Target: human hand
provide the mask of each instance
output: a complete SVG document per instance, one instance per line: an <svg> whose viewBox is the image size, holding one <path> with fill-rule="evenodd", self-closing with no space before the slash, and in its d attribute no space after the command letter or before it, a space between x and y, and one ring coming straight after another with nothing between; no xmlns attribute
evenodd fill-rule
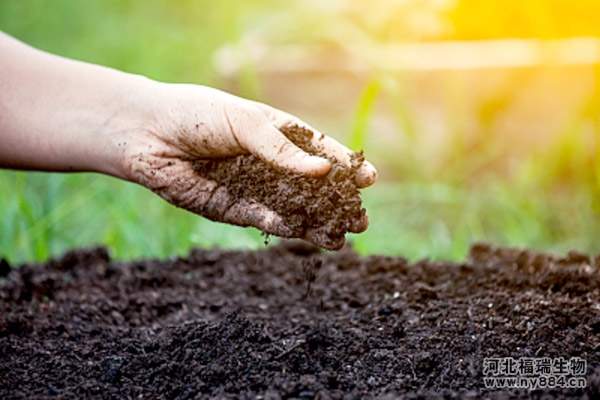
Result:
<svg viewBox="0 0 600 400"><path fill-rule="evenodd" d="M325 248L340 248L344 238L330 238L322 232L288 226L280 215L253 200L232 198L227 189L203 177L193 169L194 162L211 158L252 153L274 167L311 177L327 174L332 165L324 158L308 155L295 146L277 129L291 125L306 126L303 122L288 114L262 104L246 100L203 86L165 84L105 67L68 59L34 49L0 32L0 116L0 168L9 168L60 172L93 171L136 182L149 188L173 204L214 220L242 226L251 226L279 236L303 238ZM350 166L350 151L336 141L310 128L314 134L312 140L316 148L328 157ZM370 186L378 175L373 166L366 162L352 170L358 187ZM362 232L369 223L357 213L355 219L344 224L345 231Z"/></svg>
<svg viewBox="0 0 600 400"><path fill-rule="evenodd" d="M226 188L202 177L193 168L194 161L200 159L231 156L249 153L255 154L267 163L277 168L308 176L322 176L329 172L331 164L327 159L307 154L301 150L282 134L278 128L294 125L308 126L293 116L264 104L250 101L205 86L161 84L154 86L154 93L151 97L153 120L145 126L142 134L130 135L126 147L127 156L123 158L130 173L129 179L150 189L172 204L213 220L241 226L253 226L267 233L289 238L301 238L325 248L334 249L341 247L340 238L333 242L321 232L311 229L300 231L285 224L282 217L262 204L242 199L232 199ZM313 144L322 152L350 167L351 151L333 139L308 127L313 133ZM365 187L374 183L378 174L371 164L365 161L357 171L356 182L357 187ZM351 225L350 230L356 233L364 231L369 224L366 218Z"/></svg>

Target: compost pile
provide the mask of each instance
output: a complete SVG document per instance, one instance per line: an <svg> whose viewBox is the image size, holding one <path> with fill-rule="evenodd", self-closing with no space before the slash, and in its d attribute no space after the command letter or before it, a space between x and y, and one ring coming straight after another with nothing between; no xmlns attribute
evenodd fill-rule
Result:
<svg viewBox="0 0 600 400"><path fill-rule="evenodd" d="M194 169L201 175L227 188L229 195L236 200L242 199L263 204L281 216L288 227L297 232L305 232L310 229L320 232L316 236L328 238L327 243L333 244L332 250L336 250L337 244L342 245L344 236L357 221L361 221L366 214L355 182L356 172L365 159L361 151L350 155L351 166L347 167L337 160L318 150L312 143L313 132L297 125L281 128L282 133L300 148L310 154L328 158L332 165L330 172L325 177L308 177L285 171L278 170L262 161L259 157L249 154L223 158L202 159L194 162Z"/></svg>
<svg viewBox="0 0 600 400"><path fill-rule="evenodd" d="M421 261L409 264L405 259L380 256L360 257L348 247L337 253L324 253L301 242L285 242L257 252L193 249L187 257L165 260L111 261L105 248L73 251L42 265L0 266L0 398L122 398L185 399L189 398L344 399L372 397L435 398L597 398L600 394L600 259L573 252L564 257L521 250L476 245L464 263ZM587 387L578 389L494 390L484 387L483 360L487 357L579 357L586 360Z"/></svg>

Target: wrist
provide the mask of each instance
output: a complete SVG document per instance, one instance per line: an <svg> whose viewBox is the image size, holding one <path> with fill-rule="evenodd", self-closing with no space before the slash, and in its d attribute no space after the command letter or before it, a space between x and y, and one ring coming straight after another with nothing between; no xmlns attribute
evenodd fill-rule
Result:
<svg viewBox="0 0 600 400"><path fill-rule="evenodd" d="M126 84L120 87L105 114L104 118L96 128L89 131L87 138L88 148L81 154L88 154L91 165L89 169L125 180L133 180L131 169L132 158L136 155L147 150L148 146L147 142L151 141L151 132L154 125L155 113L153 103L156 82L146 77L127 74Z"/></svg>

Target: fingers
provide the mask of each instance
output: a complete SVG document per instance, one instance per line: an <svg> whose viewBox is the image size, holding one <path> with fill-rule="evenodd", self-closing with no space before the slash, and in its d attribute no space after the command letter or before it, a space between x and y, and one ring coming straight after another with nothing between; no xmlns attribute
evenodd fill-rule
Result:
<svg viewBox="0 0 600 400"><path fill-rule="evenodd" d="M373 185L376 181L378 177L378 173L375 167L369 162L365 160L358 170L356 176L356 183L359 188L364 188Z"/></svg>
<svg viewBox="0 0 600 400"><path fill-rule="evenodd" d="M296 125L301 126L313 132L312 143L315 148L331 157L336 159L348 167L352 166L350 156L353 152L348 148L332 138L322 133L295 117L289 114L269 106L261 105L263 111L277 128L283 128L287 126ZM377 180L378 174L374 166L369 161L364 161L357 171L356 179L356 183L359 188L367 187L373 184Z"/></svg>
<svg viewBox="0 0 600 400"><path fill-rule="evenodd" d="M284 219L273 211L258 203L253 203L243 200L229 208L219 221L240 226L252 226L257 228L264 232L285 238L301 238L316 245L317 246L329 250L339 250L345 243L345 236L330 236L327 232L327 227L310 228L305 230L301 227L293 227L285 223ZM350 227L350 231L354 233L360 233L366 230L368 226L368 219L365 215L362 219L357 221Z"/></svg>
<svg viewBox="0 0 600 400"><path fill-rule="evenodd" d="M327 159L320 157L310 155L299 148L271 124L264 124L256 134L260 136L260 140L250 140L245 143L249 151L259 156L266 162L277 167L290 171L294 173L309 176L321 176L329 172L331 165Z"/></svg>
<svg viewBox="0 0 600 400"><path fill-rule="evenodd" d="M232 205L224 188L219 188L205 209L203 215L213 220L239 226L252 226L264 232L285 238L301 238L327 250L340 250L345 243L344 235L335 237L328 235L326 227L310 228L305 230L300 226L289 226L282 217L262 204L242 199ZM368 221L366 215L360 220L356 221L350 228L350 232L359 233L367 229Z"/></svg>
<svg viewBox="0 0 600 400"><path fill-rule="evenodd" d="M208 212L204 216L217 221L244 227L249 226L255 227L264 232L284 238L301 238L319 247L329 250L339 250L345 245L345 236L329 236L325 227L304 229L297 227L295 228L286 224L281 216L273 211L268 209L262 204L249 202L245 200L241 201L231 206L222 214ZM365 220L359 222L352 228L352 232L359 233L366 229L368 222L365 216Z"/></svg>
<svg viewBox="0 0 600 400"><path fill-rule="evenodd" d="M319 227L317 228L311 228L307 229L303 236L303 239L312 243L319 247L329 250L339 250L345 245L345 236L330 236L327 232L327 227ZM353 225L349 229L350 232L355 233L362 233L368 228L368 218L365 214L361 219L354 221Z"/></svg>
<svg viewBox="0 0 600 400"><path fill-rule="evenodd" d="M335 158L348 167L351 167L351 160L350 156L353 152L349 149L334 139L311 128L314 132L312 143L318 150ZM359 188L367 187L373 184L377 180L378 174L374 166L369 162L365 160L359 168L356 177L356 183Z"/></svg>
<svg viewBox="0 0 600 400"><path fill-rule="evenodd" d="M257 228L264 232L278 236L288 238L297 238L302 236L302 231L286 225L283 220L278 214L259 203L251 202L243 199L229 207L220 220L222 222L244 227L248 226L252 226Z"/></svg>
<svg viewBox="0 0 600 400"><path fill-rule="evenodd" d="M252 226L257 228L264 232L285 238L301 238L316 245L317 246L329 250L338 250L342 248L345 243L345 236L330 237L327 233L325 227L315 228L310 228L305 231L300 227L293 228L285 223L282 217L267 208L262 204L250 202L245 200L240 200L239 202L229 207L225 213L220 216L219 221L239 226ZM362 221L355 227L356 233L364 231L368 222Z"/></svg>

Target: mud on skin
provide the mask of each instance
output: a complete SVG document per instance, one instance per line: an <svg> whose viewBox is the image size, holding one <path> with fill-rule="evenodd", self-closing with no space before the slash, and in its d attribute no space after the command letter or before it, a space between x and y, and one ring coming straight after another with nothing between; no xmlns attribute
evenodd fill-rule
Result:
<svg viewBox="0 0 600 400"><path fill-rule="evenodd" d="M203 177L216 182L220 185L226 187L232 201L245 200L250 203L254 202L263 204L283 218L284 222L293 232L305 232L310 229L318 243L329 249L339 249L343 245L345 233L356 230L351 228L364 219L366 214L355 182L356 172L364 160L363 152L351 154L351 168L315 149L311 142L313 132L297 125L280 129L288 138L306 152L328 158L332 164L330 172L324 177L313 178L302 176L286 171L280 171L265 163L254 155L242 155L233 157L197 160L194 164L194 170Z"/></svg>

